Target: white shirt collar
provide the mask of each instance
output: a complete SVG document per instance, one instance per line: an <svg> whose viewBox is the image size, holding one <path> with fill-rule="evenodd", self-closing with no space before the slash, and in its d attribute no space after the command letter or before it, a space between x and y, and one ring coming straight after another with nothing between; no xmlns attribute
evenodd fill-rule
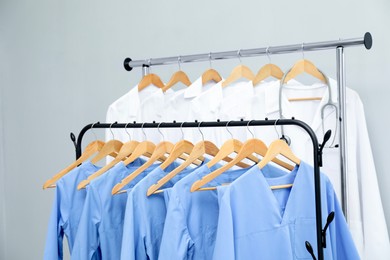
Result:
<svg viewBox="0 0 390 260"><path fill-rule="evenodd" d="M131 89L128 96L127 101L129 105L129 109L128 112L130 117L136 117L142 104L146 102L151 102L149 101L155 102L156 107L158 108L157 111L161 111L158 113L162 113L161 109L162 110L164 106L165 101L164 98L164 93L161 88L151 85L148 86L141 91L139 93L138 89L138 85ZM166 93L171 93L174 91L170 90L167 90Z"/></svg>
<svg viewBox="0 0 390 260"><path fill-rule="evenodd" d="M191 101L191 107L195 110L193 111L198 111L202 110L201 106L206 105L207 105L210 111L210 112L214 113L218 111L220 105L223 99L222 88L222 81L213 86L209 89L201 93Z"/></svg>

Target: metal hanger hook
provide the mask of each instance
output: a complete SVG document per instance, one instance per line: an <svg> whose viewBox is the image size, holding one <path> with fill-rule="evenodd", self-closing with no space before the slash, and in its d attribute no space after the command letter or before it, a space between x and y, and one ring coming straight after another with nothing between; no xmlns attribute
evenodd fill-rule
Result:
<svg viewBox="0 0 390 260"><path fill-rule="evenodd" d="M161 134L163 142L164 140L165 142L165 138L164 135L160 129L160 124L161 126L162 122L160 122L157 127L158 132Z"/></svg>
<svg viewBox="0 0 390 260"><path fill-rule="evenodd" d="M93 128L94 128L95 124L100 123L98 122L94 123L93 123L91 127L91 130L95 138L95 141L97 141L97 136Z"/></svg>
<svg viewBox="0 0 390 260"><path fill-rule="evenodd" d="M301 46L302 54L302 59L305 59L304 52L304 41Z"/></svg>
<svg viewBox="0 0 390 260"><path fill-rule="evenodd" d="M240 62L241 63L242 63L241 56L241 50L240 48L237 52L237 56Z"/></svg>
<svg viewBox="0 0 390 260"><path fill-rule="evenodd" d="M279 140L280 138L280 136L278 130L277 131L277 126L276 126L278 121L280 120L278 119L277 118L274 124L274 128L277 134Z"/></svg>
<svg viewBox="0 0 390 260"><path fill-rule="evenodd" d="M211 56L211 52L209 52L209 63L211 69L212 67L212 65L211 58L212 60Z"/></svg>
<svg viewBox="0 0 390 260"><path fill-rule="evenodd" d="M144 137L144 141L146 141L146 137L147 139L146 134L144 129L144 125L145 123L146 122L142 123L141 129Z"/></svg>
<svg viewBox="0 0 390 260"><path fill-rule="evenodd" d="M180 128L182 136L182 140L184 140L184 132L182 128L182 127L184 123L184 121L180 126Z"/></svg>
<svg viewBox="0 0 390 260"><path fill-rule="evenodd" d="M180 70L181 72L181 57L179 54L178 59L179 72Z"/></svg>
<svg viewBox="0 0 390 260"><path fill-rule="evenodd" d="M230 134L231 138L232 139L233 139L233 135L229 129L228 130L228 126L231 121L228 121L226 125L226 129L229 134Z"/></svg>
<svg viewBox="0 0 390 260"><path fill-rule="evenodd" d="M127 128L130 123L127 123L125 126L125 131L129 137L129 141L133 140L132 139L131 135L130 134L127 129Z"/></svg>
<svg viewBox="0 0 390 260"><path fill-rule="evenodd" d="M151 70L152 66L151 68L151 62L152 58L150 58L148 59L149 73L151 73L152 69Z"/></svg>
<svg viewBox="0 0 390 260"><path fill-rule="evenodd" d="M249 125L253 120L249 120L251 121L248 121L247 125L247 129L250 133L251 134L253 139L255 138L254 133L250 130Z"/></svg>
<svg viewBox="0 0 390 260"><path fill-rule="evenodd" d="M115 122L111 124L109 128L110 131L112 135L112 139L116 139L115 138L114 134L112 130L112 125L113 125L117 122Z"/></svg>
<svg viewBox="0 0 390 260"><path fill-rule="evenodd" d="M271 63L271 60L269 50L270 46L269 45L266 49L266 54L268 58L269 63Z"/></svg>
<svg viewBox="0 0 390 260"><path fill-rule="evenodd" d="M202 137L202 141L205 141L203 132L201 131L200 127L202 122L201 121L198 125L198 130L200 133Z"/></svg>

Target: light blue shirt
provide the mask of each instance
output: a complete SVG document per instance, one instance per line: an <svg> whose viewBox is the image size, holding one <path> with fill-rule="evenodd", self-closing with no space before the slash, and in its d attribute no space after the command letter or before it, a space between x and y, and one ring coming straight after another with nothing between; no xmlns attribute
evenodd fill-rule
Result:
<svg viewBox="0 0 390 260"><path fill-rule="evenodd" d="M68 241L69 251L72 252L74 241L78 227L80 218L84 204L86 195L86 190L77 190L78 183L85 179L90 175L100 169L100 167L93 165L90 161L86 161L79 166L68 173L59 180L57 181L56 186L55 198L53 203L51 216L49 223L47 237L44 254L44 259L47 260L63 259L63 236L65 235Z"/></svg>
<svg viewBox="0 0 390 260"><path fill-rule="evenodd" d="M212 255L218 220L218 196L216 190L192 192L190 190L192 184L206 175L216 169L211 169L204 165L179 181L171 188L169 204L167 212L159 255L159 259L163 260L178 259L210 259ZM239 169L241 170L228 171L209 182L207 186L212 187L231 182L249 169Z"/></svg>
<svg viewBox="0 0 390 260"><path fill-rule="evenodd" d="M290 173L273 178L267 178L267 173L255 167L240 177L225 189L220 202L220 210L217 235L213 257L217 260L265 259L312 259L305 247L305 241L309 241L314 250L314 254L317 255L314 179L313 168L301 160L301 164ZM326 240L328 245L324 250L324 259L360 259L333 189L332 185L326 175L321 174L322 221L325 225L328 214L333 210L335 213L335 218L328 228ZM293 187L286 189L271 190L269 186L293 183Z"/></svg>
<svg viewBox="0 0 390 260"><path fill-rule="evenodd" d="M129 192L126 209L124 229L122 242L121 259L126 260L132 259L137 260L157 259L166 215L166 199L169 199L169 188L173 186L176 182L194 170L195 169L186 169L177 175L162 187L163 192L146 196L148 188L159 180L176 167L175 163L165 169L165 171L158 167L142 180Z"/></svg>
<svg viewBox="0 0 390 260"><path fill-rule="evenodd" d="M92 259L96 255L101 254L102 259L119 259L120 255L121 243L123 227L123 222L127 197L127 193L123 193L116 195L111 195L112 188L124 178L137 169L145 162L142 160L138 160L133 163L126 166L121 161L107 172L91 182L87 187L87 195L78 230L71 259L80 260ZM132 182L125 186L125 189L130 189L139 181L158 165L154 165L136 177Z"/></svg>

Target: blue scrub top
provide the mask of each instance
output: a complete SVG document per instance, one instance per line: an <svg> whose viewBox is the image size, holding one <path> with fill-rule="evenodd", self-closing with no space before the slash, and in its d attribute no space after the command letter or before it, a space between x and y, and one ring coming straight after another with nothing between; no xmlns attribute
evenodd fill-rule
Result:
<svg viewBox="0 0 390 260"><path fill-rule="evenodd" d="M120 255L124 216L127 197L127 193L123 193L116 195L111 195L112 188L124 178L140 167L145 161L139 159L126 167L121 161L107 172L91 182L87 187L87 195L77 234L73 252L72 251L71 259L81 260L93 258L100 254L102 259L119 259ZM130 183L123 188L130 189L139 181L147 175L147 174L158 165L153 165L138 176Z"/></svg>
<svg viewBox="0 0 390 260"><path fill-rule="evenodd" d="M47 260L63 259L63 236L65 235L67 238L70 254L73 250L73 246L86 196L86 190L77 190L77 184L101 168L92 164L90 161L86 161L68 173L59 180L57 181L56 186L55 198L53 203L51 215L48 228L47 237L44 254L44 259Z"/></svg>
<svg viewBox="0 0 390 260"><path fill-rule="evenodd" d="M168 173L179 165L174 163L164 170L158 167L142 180L129 192L126 209L124 229L121 254L121 259L126 260L130 259L137 260L157 259L166 215L166 206L168 202L170 189L175 183L196 169L186 169L177 175L162 187L163 192L146 196L147 191L150 186L154 184Z"/></svg>
<svg viewBox="0 0 390 260"><path fill-rule="evenodd" d="M220 210L217 235L213 257L217 260L242 259L312 259L305 247L305 241L309 241L314 249L314 253L317 254L314 178L314 169L303 161L290 173L273 178L266 178L267 173L255 167L240 177L224 190L220 203ZM335 211L335 217L327 232L327 246L324 250L324 259L360 259L334 191L332 185L326 175L321 174L322 220L324 224L330 211ZM270 185L280 185L293 183L292 188L275 190L270 190Z"/></svg>

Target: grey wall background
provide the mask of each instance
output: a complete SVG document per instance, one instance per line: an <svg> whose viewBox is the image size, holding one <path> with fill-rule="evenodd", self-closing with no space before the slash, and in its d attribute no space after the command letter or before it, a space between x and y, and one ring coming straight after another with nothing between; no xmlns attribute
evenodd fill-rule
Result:
<svg viewBox="0 0 390 260"><path fill-rule="evenodd" d="M390 106L388 99L390 92L387 79L390 67L390 37L388 30L390 23L390 2L386 0L360 1L340 1L332 0L324 2L308 0L286 1L179 1L106 1L0 0L0 143L0 258L9 260L18 259L42 259L48 220L54 191L41 189L43 182L74 159L74 151L69 138L69 131L77 132L88 123L104 120L108 105L125 93L140 80L140 68L128 73L122 68L124 57L143 58L257 47L272 45L307 42L363 36L364 32L370 31L375 39L371 52L361 48L347 48L347 81L349 86L359 92L364 103L387 221L390 224L390 176L387 168L388 130L390 126L388 113ZM311 60L331 76L335 78L335 51L317 53L306 53L305 57ZM193 81L210 65L206 62L181 65ZM284 69L289 68L302 55L272 56L272 61ZM238 60L213 62L213 66L225 77L238 62ZM255 71L267 62L267 57L246 58L242 61ZM152 68L166 81L177 70L177 66Z"/></svg>

